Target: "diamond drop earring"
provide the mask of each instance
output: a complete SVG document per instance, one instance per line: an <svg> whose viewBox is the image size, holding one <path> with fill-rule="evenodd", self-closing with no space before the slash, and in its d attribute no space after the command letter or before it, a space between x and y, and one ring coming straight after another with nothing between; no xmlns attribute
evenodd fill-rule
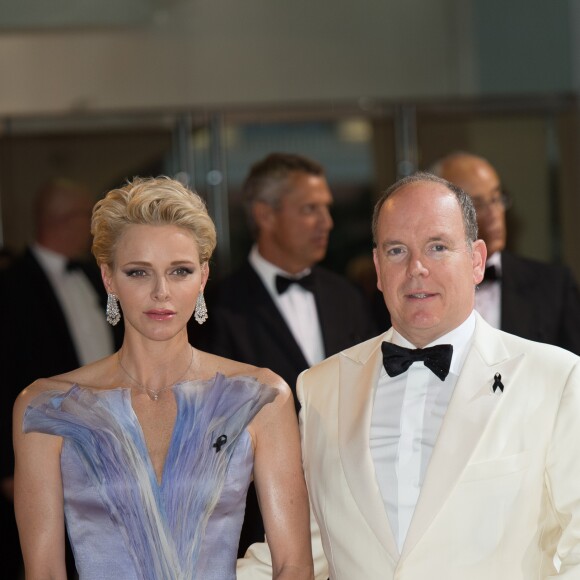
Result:
<svg viewBox="0 0 580 580"><path fill-rule="evenodd" d="M201 325L208 319L208 312L203 293L201 290L197 298L194 314L194 317L197 323Z"/></svg>
<svg viewBox="0 0 580 580"><path fill-rule="evenodd" d="M114 326L119 322L121 318L121 314L118 303L118 299L116 295L112 293L108 293L107 299L106 312L106 319L108 323Z"/></svg>

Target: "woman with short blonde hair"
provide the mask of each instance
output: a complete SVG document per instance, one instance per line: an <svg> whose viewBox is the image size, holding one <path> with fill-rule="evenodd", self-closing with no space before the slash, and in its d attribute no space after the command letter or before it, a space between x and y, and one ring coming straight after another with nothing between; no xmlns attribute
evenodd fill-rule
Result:
<svg viewBox="0 0 580 580"><path fill-rule="evenodd" d="M290 388L273 372L201 352L188 343L187 324L192 314L200 325L209 316L202 295L209 276L209 262L216 243L215 227L201 198L177 181L164 177L134 180L110 192L95 206L92 217L93 249L109 297L106 316L111 325L124 319L124 346L116 354L62 375L36 381L21 393L15 405L15 507L28 580L47 578L65 580L64 537L66 524L81 580L108 578L156 580L235 580L236 556L248 485L253 476L259 495L277 579L311 579L313 575L310 548L308 499L301 466L299 436Z"/></svg>

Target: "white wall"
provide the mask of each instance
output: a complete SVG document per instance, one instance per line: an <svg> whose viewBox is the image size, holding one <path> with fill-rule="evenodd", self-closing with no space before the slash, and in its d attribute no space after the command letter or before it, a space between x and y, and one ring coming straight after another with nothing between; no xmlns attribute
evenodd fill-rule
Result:
<svg viewBox="0 0 580 580"><path fill-rule="evenodd" d="M59 0L60 13L47 9L46 0L0 0L0 115L44 114L84 111L161 109L171 107L217 107L233 105L278 104L355 100L363 97L396 100L444 97L525 94L551 94L579 90L580 46L575 39L580 26L578 1L568 0L547 3L543 0L399 0L117 0L82 0L86 14L78 12L78 0ZM6 28L28 19L34 28ZM78 13L64 9L72 2ZM135 17L131 26L121 24Z"/></svg>
<svg viewBox="0 0 580 580"><path fill-rule="evenodd" d="M186 0L168 3L148 25L134 28L70 29L0 33L0 115L43 114L90 111L259 104L358 99L362 97L396 99L433 97L474 93L477 81L473 58L469 0Z"/></svg>

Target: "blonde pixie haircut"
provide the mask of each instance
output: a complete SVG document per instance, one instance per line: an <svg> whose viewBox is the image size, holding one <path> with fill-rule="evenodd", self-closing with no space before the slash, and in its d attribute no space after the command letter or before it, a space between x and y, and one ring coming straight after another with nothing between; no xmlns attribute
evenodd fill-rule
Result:
<svg viewBox="0 0 580 580"><path fill-rule="evenodd" d="M201 197L177 181L165 176L154 178L135 178L123 187L109 191L105 197L96 203L92 212L91 231L93 237L92 252L99 265L114 266L114 254L116 245L126 226L131 225L174 225L190 231L197 243L201 264L208 262L216 245L216 233L215 226L208 213L204 202Z"/></svg>

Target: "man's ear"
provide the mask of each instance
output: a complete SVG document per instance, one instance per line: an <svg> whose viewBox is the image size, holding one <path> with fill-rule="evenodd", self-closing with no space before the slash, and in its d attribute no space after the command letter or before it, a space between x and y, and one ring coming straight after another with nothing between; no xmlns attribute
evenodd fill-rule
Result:
<svg viewBox="0 0 580 580"><path fill-rule="evenodd" d="M483 279L485 271L485 265L487 257L487 248L485 243L481 238L473 242L472 252L472 256L474 283L476 285L480 284Z"/></svg>
<svg viewBox="0 0 580 580"><path fill-rule="evenodd" d="M274 217L275 211L273 207L267 203L262 201L255 201L252 207L252 216L259 230L267 230L272 228L274 224Z"/></svg>
<svg viewBox="0 0 580 580"><path fill-rule="evenodd" d="M380 269L378 253L377 248L373 248L373 260L375 267L376 274L377 280L377 286L378 290L382 292L383 291L382 286Z"/></svg>

